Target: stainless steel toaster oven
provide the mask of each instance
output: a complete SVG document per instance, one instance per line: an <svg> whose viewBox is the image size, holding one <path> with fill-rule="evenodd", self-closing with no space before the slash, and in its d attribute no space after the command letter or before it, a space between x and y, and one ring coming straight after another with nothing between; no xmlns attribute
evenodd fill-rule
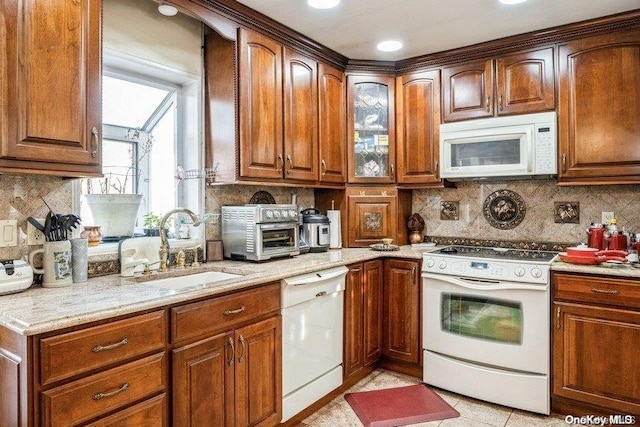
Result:
<svg viewBox="0 0 640 427"><path fill-rule="evenodd" d="M300 253L298 241L299 237L299 213L296 205L290 204L247 204L247 205L222 206L222 236L224 257L230 259L261 261L279 257L295 256Z"/></svg>

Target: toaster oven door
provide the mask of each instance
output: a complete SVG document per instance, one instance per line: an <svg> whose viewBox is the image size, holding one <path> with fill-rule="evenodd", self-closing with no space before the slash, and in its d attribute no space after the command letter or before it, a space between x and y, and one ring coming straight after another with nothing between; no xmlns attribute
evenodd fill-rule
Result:
<svg viewBox="0 0 640 427"><path fill-rule="evenodd" d="M259 259L265 259L280 256L287 256L299 254L298 239L298 235L299 231L297 222L290 222L286 223L280 223L260 224L258 231L258 241L256 246L259 252Z"/></svg>

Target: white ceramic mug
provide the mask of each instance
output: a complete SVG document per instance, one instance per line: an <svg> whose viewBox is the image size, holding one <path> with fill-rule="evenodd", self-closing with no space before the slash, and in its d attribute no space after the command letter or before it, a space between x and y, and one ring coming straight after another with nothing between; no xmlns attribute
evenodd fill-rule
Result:
<svg viewBox="0 0 640 427"><path fill-rule="evenodd" d="M42 253L42 268L38 268L32 267L34 272L43 275L42 287L59 287L69 285L73 283L72 272L72 254L70 241L66 240L58 241L44 242L43 248L32 251L29 255L29 263L33 266L33 259L38 253Z"/></svg>

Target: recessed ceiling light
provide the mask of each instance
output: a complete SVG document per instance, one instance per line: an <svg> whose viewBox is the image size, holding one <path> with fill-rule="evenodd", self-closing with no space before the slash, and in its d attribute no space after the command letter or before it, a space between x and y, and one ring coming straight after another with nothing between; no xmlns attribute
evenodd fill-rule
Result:
<svg viewBox="0 0 640 427"><path fill-rule="evenodd" d="M175 16L178 12L177 8L171 5L165 4L160 4L158 7L158 12L163 15L166 16Z"/></svg>
<svg viewBox="0 0 640 427"><path fill-rule="evenodd" d="M528 1L526 0L499 0L501 3L509 5L522 3Z"/></svg>
<svg viewBox="0 0 640 427"><path fill-rule="evenodd" d="M377 45L377 49L384 52L391 52L396 51L402 48L403 44L399 41L395 40L388 40L386 41L381 42Z"/></svg>
<svg viewBox="0 0 640 427"><path fill-rule="evenodd" d="M319 9L327 9L332 8L336 6L340 3L340 0L307 0L307 2L311 7Z"/></svg>

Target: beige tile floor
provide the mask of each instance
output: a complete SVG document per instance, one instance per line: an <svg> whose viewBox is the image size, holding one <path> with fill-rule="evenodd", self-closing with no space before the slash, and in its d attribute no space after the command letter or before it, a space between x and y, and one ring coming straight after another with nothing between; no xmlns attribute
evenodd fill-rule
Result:
<svg viewBox="0 0 640 427"><path fill-rule="evenodd" d="M544 416L472 399L443 390L433 388L439 395L460 413L460 417L456 418L411 425L417 427L429 426L454 427L527 427L544 426L553 427L568 426L562 418ZM338 427L347 426L358 427L363 425L342 395L304 420L298 427ZM384 370L376 370L346 392L374 390L383 388L398 387L420 383L419 379L401 374Z"/></svg>

